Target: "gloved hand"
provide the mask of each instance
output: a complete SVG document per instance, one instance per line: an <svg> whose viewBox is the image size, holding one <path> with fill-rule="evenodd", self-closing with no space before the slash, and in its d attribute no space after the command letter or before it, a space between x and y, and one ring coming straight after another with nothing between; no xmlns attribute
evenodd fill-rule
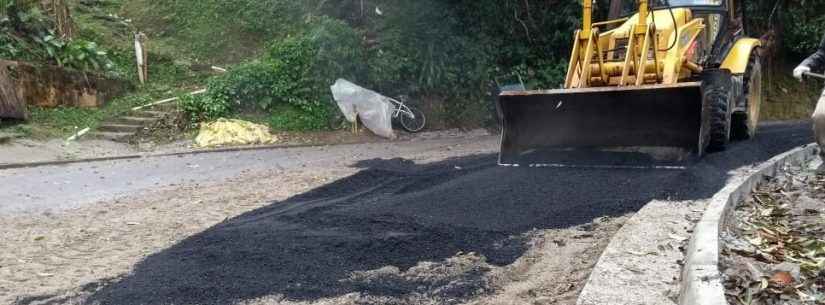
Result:
<svg viewBox="0 0 825 305"><path fill-rule="evenodd" d="M801 82L803 79L804 74L807 73L811 72L811 68L807 66L803 65L800 65L793 70L793 76Z"/></svg>

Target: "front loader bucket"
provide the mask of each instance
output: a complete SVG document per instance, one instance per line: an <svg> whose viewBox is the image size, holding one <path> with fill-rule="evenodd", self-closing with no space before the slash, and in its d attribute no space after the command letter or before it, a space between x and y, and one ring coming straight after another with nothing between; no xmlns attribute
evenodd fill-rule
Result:
<svg viewBox="0 0 825 305"><path fill-rule="evenodd" d="M608 87L538 91L504 92L499 96L498 109L502 124L502 135L499 161L500 165L518 165L527 166L563 164L569 162L592 161L587 159L599 152L633 152L634 156L644 155L652 160L673 159L680 161L690 155L701 155L705 145L702 135L702 93L700 81L673 85L651 85L635 87Z"/></svg>

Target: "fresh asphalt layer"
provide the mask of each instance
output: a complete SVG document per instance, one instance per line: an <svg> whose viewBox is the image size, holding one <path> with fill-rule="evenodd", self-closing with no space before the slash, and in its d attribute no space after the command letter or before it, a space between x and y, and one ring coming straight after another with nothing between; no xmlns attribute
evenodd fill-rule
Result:
<svg viewBox="0 0 825 305"><path fill-rule="evenodd" d="M403 270L424 261L440 262L461 252L474 252L484 256L493 265L507 265L525 253L524 236L534 229L564 228L589 223L595 218L633 213L654 199L688 200L709 198L724 186L731 170L760 163L780 153L810 142L812 136L807 122L765 124L756 140L732 144L726 152L713 154L686 166L685 170L550 168L506 168L497 166L493 155L470 156L427 165L418 165L402 159L361 161L356 165L364 169L359 173L311 191L228 220L150 256L135 266L133 272L111 283L102 283L86 301L91 304L231 304L274 295L297 301L310 301L356 293L377 296L433 295L443 304L454 304L488 292L482 269L447 281L423 277L383 276L363 278L351 275L392 265ZM182 160L151 165L124 163L105 164L105 174L134 171L133 176L148 180L143 186L171 177L193 178L199 174L230 171L214 161L219 160L228 164L265 162L264 156L230 155L197 162ZM42 169L0 178L0 185L40 183L41 176L56 177L61 169L81 181L96 180L82 169L68 167L39 173ZM77 195L65 197L56 189L39 195L38 206L79 199ZM312 155L294 155L277 164L297 164ZM0 198L2 212L21 208L20 203L9 209L8 197ZM123 184L104 185L129 191ZM182 174L181 170L195 170L193 174ZM201 164L200 170L186 164Z"/></svg>

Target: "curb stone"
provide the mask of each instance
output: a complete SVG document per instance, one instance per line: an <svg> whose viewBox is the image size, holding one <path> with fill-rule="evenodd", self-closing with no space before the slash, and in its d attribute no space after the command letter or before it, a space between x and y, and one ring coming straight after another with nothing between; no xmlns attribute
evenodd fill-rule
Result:
<svg viewBox="0 0 825 305"><path fill-rule="evenodd" d="M682 273L681 286L678 305L727 305L719 264L720 250L721 246L720 233L725 227L732 216L733 209L740 200L749 195L756 186L766 177L774 176L784 167L789 164L797 164L810 160L816 155L818 148L814 143L790 151L773 158L754 169L752 173L746 176L734 178L719 192L712 197L701 219L696 225L686 253L686 258Z"/></svg>
<svg viewBox="0 0 825 305"><path fill-rule="evenodd" d="M656 199L646 204L643 208L633 215L611 239L609 245L604 249L577 301L576 305L623 305L674 304L679 290L678 279L682 268L676 262L684 258L680 248L690 235L688 230L692 225L691 219L699 219L706 203L701 200L673 201Z"/></svg>

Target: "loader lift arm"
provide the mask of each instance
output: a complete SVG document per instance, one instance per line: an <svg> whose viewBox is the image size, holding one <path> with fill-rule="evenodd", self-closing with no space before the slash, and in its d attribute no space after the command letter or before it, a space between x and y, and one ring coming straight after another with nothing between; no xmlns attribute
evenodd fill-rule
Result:
<svg viewBox="0 0 825 305"><path fill-rule="evenodd" d="M498 109L502 124L502 138L499 164L504 165L541 165L571 159L598 151L646 152L650 159L683 160L692 156L701 156L712 142L711 136L726 136L712 122L729 120L712 113L715 108L733 109L733 105L715 106L733 99L722 92L731 86L731 70L705 66L702 61L715 45L708 31L708 21L716 31L726 19L706 12L718 13L732 8L733 0L682 0L679 7L661 6L653 7L648 0L635 0L636 13L628 17L594 23L592 0L582 0L582 27L574 34L571 54L563 89L552 90L504 92L499 96ZM708 91L717 92L716 97L706 97ZM605 29L606 25L619 25L612 29Z"/></svg>

